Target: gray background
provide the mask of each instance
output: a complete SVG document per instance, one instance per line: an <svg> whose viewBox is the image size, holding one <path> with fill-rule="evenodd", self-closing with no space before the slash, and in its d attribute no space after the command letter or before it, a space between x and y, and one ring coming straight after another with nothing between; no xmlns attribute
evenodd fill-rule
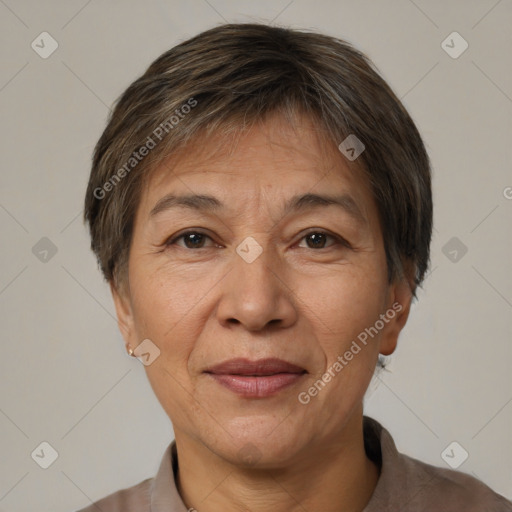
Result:
<svg viewBox="0 0 512 512"><path fill-rule="evenodd" d="M93 147L103 128L110 104L160 53L191 35L225 21L265 21L317 30L348 39L369 55L409 110L424 137L434 166L435 222L431 271L389 366L390 370L374 380L367 395L366 410L394 434L399 450L436 465L448 467L440 453L455 440L470 454L459 470L471 473L512 499L512 271L512 174L511 170L512 112L512 0L451 1L399 0L376 1L246 0L132 1L78 0L58 2L0 0L0 114L2 121L0 191L0 226L3 234L0 255L0 303L2 335L0 410L0 511L64 512L78 509L111 492L154 475L163 452L173 435L170 422L151 391L141 364L127 355L115 322L113 303L98 271L81 218L82 204ZM47 470L40 468L30 455L45 440L60 454ZM30 46L46 30L60 45L53 54L44 60ZM458 58L452 58L440 44L455 30L470 44ZM57 254L46 253L45 236L57 247ZM447 42L458 51L461 41Z"/></svg>

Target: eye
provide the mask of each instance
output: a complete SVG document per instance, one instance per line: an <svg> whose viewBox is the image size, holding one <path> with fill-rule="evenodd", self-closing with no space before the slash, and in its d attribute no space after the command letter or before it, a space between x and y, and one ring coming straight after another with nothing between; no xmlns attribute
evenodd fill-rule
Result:
<svg viewBox="0 0 512 512"><path fill-rule="evenodd" d="M197 249L204 248L205 240L213 240L205 234L198 231L187 231L173 238L168 240L166 243L167 246L176 245L189 249ZM176 243L181 240L183 240L182 244Z"/></svg>
<svg viewBox="0 0 512 512"><path fill-rule="evenodd" d="M340 237L325 232L316 230L306 234L301 240L306 242L306 246L299 244L299 247L304 247L314 249L323 249L338 244L350 248L350 244ZM199 249L204 248L207 241L214 242L208 235L199 231L186 231L170 239L166 242L166 246L171 246L175 245L187 249ZM326 245L329 239L333 241L330 245Z"/></svg>
<svg viewBox="0 0 512 512"><path fill-rule="evenodd" d="M345 240L341 238L322 231L312 231L304 236L301 240L305 240L308 248L317 249L321 249L326 248L326 243L328 239L334 240L334 245L340 244L346 247L351 247ZM304 245L299 245L300 247L304 247Z"/></svg>

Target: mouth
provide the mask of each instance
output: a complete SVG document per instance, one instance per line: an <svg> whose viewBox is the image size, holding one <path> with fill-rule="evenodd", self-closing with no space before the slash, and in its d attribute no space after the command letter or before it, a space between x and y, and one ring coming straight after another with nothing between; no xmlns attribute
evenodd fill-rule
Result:
<svg viewBox="0 0 512 512"><path fill-rule="evenodd" d="M226 361L207 369L205 372L219 384L240 396L248 398L263 398L275 395L280 391L298 382L308 372L303 368L283 360L272 358L253 361L239 358Z"/></svg>

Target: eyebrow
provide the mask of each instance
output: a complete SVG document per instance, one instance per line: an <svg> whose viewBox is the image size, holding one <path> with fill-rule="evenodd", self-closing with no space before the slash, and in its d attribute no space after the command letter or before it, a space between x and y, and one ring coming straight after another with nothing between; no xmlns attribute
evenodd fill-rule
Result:
<svg viewBox="0 0 512 512"><path fill-rule="evenodd" d="M291 213L321 207L325 207L333 205L342 209L356 220L365 223L366 219L355 200L349 194L333 195L307 193L294 196L285 204L284 211L285 216ZM224 204L214 196L193 194L179 195L169 194L160 199L153 208L149 214L150 218L164 211L178 207L204 212L212 212L217 211L223 208Z"/></svg>

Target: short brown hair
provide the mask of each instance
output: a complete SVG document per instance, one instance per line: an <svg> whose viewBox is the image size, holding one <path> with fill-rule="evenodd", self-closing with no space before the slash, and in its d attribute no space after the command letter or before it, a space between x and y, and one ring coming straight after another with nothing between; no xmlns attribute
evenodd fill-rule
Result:
<svg viewBox="0 0 512 512"><path fill-rule="evenodd" d="M241 130L273 113L293 114L302 113L313 119L336 146L352 133L364 144L365 149L357 159L358 169L365 173L371 186L378 210L383 236L390 282L405 275L404 268L413 269L413 293L422 281L428 268L432 225L432 203L430 161L417 128L402 104L365 55L345 41L322 34L260 24L226 24L206 31L174 47L157 58L142 76L132 83L119 99L95 148L91 173L85 200L85 218L89 225L93 248L105 278L118 284L125 271L142 183L162 160L182 148L190 141L214 132Z"/></svg>

